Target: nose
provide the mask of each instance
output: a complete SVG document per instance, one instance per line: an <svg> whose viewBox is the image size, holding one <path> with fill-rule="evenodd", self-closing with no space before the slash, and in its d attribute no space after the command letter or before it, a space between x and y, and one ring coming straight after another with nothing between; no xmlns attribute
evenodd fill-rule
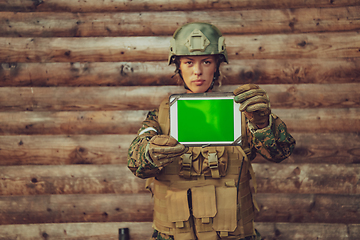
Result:
<svg viewBox="0 0 360 240"><path fill-rule="evenodd" d="M200 76L201 74L202 76L202 67L200 63L196 63L195 65L194 63L194 75Z"/></svg>

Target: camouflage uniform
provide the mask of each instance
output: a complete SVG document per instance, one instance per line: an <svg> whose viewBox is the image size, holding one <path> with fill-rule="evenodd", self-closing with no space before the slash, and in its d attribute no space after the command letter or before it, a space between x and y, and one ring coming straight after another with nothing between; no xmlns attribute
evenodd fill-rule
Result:
<svg viewBox="0 0 360 240"><path fill-rule="evenodd" d="M282 120L272 113L270 116L270 125L262 129L257 129L254 125L247 121L247 138L250 150L247 154L247 156L250 161L254 159L257 153L258 153L268 160L278 163L290 156L295 146L295 141L291 135L287 131L286 126ZM128 153L128 166L135 176L142 178L146 178L155 177L161 174L162 167L158 167L153 163L146 159L145 154L146 146L152 137L158 134L162 134L158 119L159 111L158 109L150 111L138 132L139 135L134 139L130 146ZM172 240L174 237L155 231L151 239L166 240ZM259 235L251 237L241 238L245 240L252 239L260 239ZM144 129L151 129L143 133Z"/></svg>

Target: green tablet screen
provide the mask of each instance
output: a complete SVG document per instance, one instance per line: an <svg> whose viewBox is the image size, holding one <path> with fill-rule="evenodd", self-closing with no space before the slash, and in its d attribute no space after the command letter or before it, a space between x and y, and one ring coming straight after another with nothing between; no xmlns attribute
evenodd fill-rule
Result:
<svg viewBox="0 0 360 240"><path fill-rule="evenodd" d="M210 94L197 96L193 94L185 94L180 96L178 95L174 98L170 98L171 105L170 108L170 134L180 142L186 145L225 145L239 143L239 138L241 135L241 126L240 113L238 109L239 106L233 101L233 95L225 94L225 96L217 94L214 96Z"/></svg>
<svg viewBox="0 0 360 240"><path fill-rule="evenodd" d="M233 127L234 123L233 110L233 99L223 99L221 100L216 99L212 100L178 100L178 140L184 142L190 142L194 141L198 142L209 141L234 141L234 136Z"/></svg>

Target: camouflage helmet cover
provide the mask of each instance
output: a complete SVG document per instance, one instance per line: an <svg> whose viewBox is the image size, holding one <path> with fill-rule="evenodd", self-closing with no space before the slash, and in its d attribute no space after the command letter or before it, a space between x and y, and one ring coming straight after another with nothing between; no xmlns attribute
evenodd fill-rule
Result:
<svg viewBox="0 0 360 240"><path fill-rule="evenodd" d="M174 62L174 57L177 56L214 55L220 54L223 55L223 61L228 62L228 58L226 49L225 40L222 34L218 28L211 24L207 23L196 22L194 23L189 23L182 26L176 30L170 42L170 50L169 57L168 61L169 65Z"/></svg>

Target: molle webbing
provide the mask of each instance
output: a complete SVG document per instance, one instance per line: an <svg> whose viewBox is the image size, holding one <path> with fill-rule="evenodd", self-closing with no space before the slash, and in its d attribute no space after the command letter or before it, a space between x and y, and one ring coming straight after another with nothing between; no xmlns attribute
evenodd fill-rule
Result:
<svg viewBox="0 0 360 240"><path fill-rule="evenodd" d="M213 184L216 186L220 185L223 186L227 182L233 181L234 183L237 182L242 158L238 155L241 153L233 153L232 151L235 147L230 146L225 148L229 155L228 164L226 175L218 179L211 176L205 176L202 174L191 172L191 177L183 177L179 176L180 168L181 163L177 160L169 164L163 169L161 174L156 179L166 182L172 186L177 185L182 185L186 188L190 188L193 184L191 180L199 182L195 184ZM242 170L240 182L250 179L249 165L246 161ZM190 149L197 152L198 147ZM226 184L229 185L229 183Z"/></svg>
<svg viewBox="0 0 360 240"><path fill-rule="evenodd" d="M229 156L228 168L225 176L218 178L206 177L202 175L186 178L179 176L180 166L179 161L175 161L166 166L155 181L154 196L155 200L154 209L154 228L161 232L177 236L175 239L188 240L179 236L191 230L193 220L198 235L198 239L202 239L206 236L213 236L210 231L218 231L221 236L231 238L235 233L239 236L249 236L253 234L253 228L254 212L252 196L249 182L251 177L249 170L249 164L244 161L238 192L236 189L239 171L242 160L248 158L242 156L244 152L239 152L238 148L231 146L224 148ZM188 219L186 209L185 192L189 189L196 194L192 196L192 203L199 207L200 215L196 211ZM216 205L215 209L211 203L206 203L208 199L216 198ZM168 201L169 198L181 199L174 205ZM169 213L178 215L176 219L169 218ZM210 187L216 191L206 190ZM214 213L216 209L216 217L212 217ZM169 210L169 208L179 208L174 210ZM181 214L176 212L181 208ZM197 147L191 149L197 151ZM178 204L184 204L180 208ZM181 194L175 196L172 194ZM204 190L206 191L200 194Z"/></svg>

